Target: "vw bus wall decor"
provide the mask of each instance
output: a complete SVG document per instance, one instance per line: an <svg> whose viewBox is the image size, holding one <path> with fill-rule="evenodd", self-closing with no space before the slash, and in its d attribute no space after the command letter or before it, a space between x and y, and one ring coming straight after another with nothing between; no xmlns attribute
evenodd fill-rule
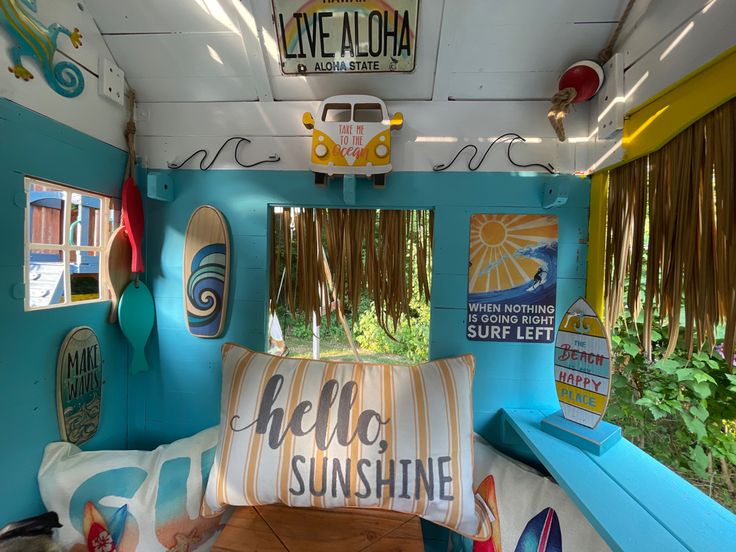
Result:
<svg viewBox="0 0 736 552"><path fill-rule="evenodd" d="M392 171L391 158L391 130L400 129L403 124L403 116L399 111L390 117L385 103L375 96L361 95L338 95L326 99L319 106L316 118L309 112L303 114L303 125L312 132L310 169L315 172L315 184L322 186L326 185L328 176L337 175L362 175L372 179L376 187L382 187L385 183L385 175Z"/></svg>
<svg viewBox="0 0 736 552"><path fill-rule="evenodd" d="M281 62L281 70L286 75L341 73L410 72L415 68L419 0L344 0L327 2L323 0L272 0L274 20Z"/></svg>
<svg viewBox="0 0 736 552"><path fill-rule="evenodd" d="M102 375L102 358L99 341L95 333L90 327L80 326L70 331L62 343L57 362L57 412L61 439L77 445L82 444L94 436L99 426L101 407Z"/></svg>

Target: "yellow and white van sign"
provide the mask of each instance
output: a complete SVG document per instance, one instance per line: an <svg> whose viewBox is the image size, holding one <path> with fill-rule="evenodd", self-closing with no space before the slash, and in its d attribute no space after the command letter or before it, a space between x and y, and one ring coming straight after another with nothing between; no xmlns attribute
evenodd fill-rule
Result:
<svg viewBox="0 0 736 552"><path fill-rule="evenodd" d="M282 73L287 74L379 72L411 72L415 66L416 37L419 0L272 0L274 18L281 59Z"/></svg>
<svg viewBox="0 0 736 552"><path fill-rule="evenodd" d="M313 171L328 174L364 174L368 176L387 173L392 170L390 153L391 145L390 130L402 128L404 116L398 112L390 116L384 102L375 96L363 95L338 95L326 99L319 106L316 117L309 113L303 114L303 125L312 132L311 159L310 165Z"/></svg>

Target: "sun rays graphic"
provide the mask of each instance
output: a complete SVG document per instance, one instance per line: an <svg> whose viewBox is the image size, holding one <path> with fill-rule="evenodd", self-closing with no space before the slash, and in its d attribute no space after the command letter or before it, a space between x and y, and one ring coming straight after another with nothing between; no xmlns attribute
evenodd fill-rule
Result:
<svg viewBox="0 0 736 552"><path fill-rule="evenodd" d="M529 256L518 255L519 250L557 241L557 219L552 216L507 214L503 215L478 214L471 216L470 238L469 293L482 293L509 289L531 281L544 262Z"/></svg>

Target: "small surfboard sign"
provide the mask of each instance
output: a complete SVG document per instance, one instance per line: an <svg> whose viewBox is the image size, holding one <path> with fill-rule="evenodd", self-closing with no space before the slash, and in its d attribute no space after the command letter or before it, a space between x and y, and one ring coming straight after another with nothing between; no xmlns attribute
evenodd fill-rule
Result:
<svg viewBox="0 0 736 552"><path fill-rule="evenodd" d="M82 326L71 330L62 343L57 363L57 411L61 439L77 445L84 443L94 436L99 426L101 403L102 379L102 359L99 342L94 331L90 327Z"/></svg>
<svg viewBox="0 0 736 552"><path fill-rule="evenodd" d="M609 401L611 390L611 356L610 343L605 326L587 301L581 297L568 309L561 321L555 345L555 379L557 394L564 418L590 428L595 428L603 417Z"/></svg>
<svg viewBox="0 0 736 552"><path fill-rule="evenodd" d="M185 317L188 331L194 336L204 338L216 338L222 334L226 319L229 281L230 249L228 226L224 216L212 206L207 205L197 208L190 218L185 235L183 270Z"/></svg>

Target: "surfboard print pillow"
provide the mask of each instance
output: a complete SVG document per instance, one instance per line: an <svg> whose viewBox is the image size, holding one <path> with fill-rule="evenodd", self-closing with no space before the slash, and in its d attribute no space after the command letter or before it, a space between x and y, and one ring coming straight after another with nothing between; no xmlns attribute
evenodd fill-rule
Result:
<svg viewBox="0 0 736 552"><path fill-rule="evenodd" d="M203 515L217 515L225 505L243 506L282 503L292 507L332 508L337 507L376 508L413 513L478 541L491 537L493 517L481 496L473 493L473 429L471 397L475 361L471 354L412 366L321 361L271 356L229 342L222 346L223 370L220 436L203 506Z"/></svg>

